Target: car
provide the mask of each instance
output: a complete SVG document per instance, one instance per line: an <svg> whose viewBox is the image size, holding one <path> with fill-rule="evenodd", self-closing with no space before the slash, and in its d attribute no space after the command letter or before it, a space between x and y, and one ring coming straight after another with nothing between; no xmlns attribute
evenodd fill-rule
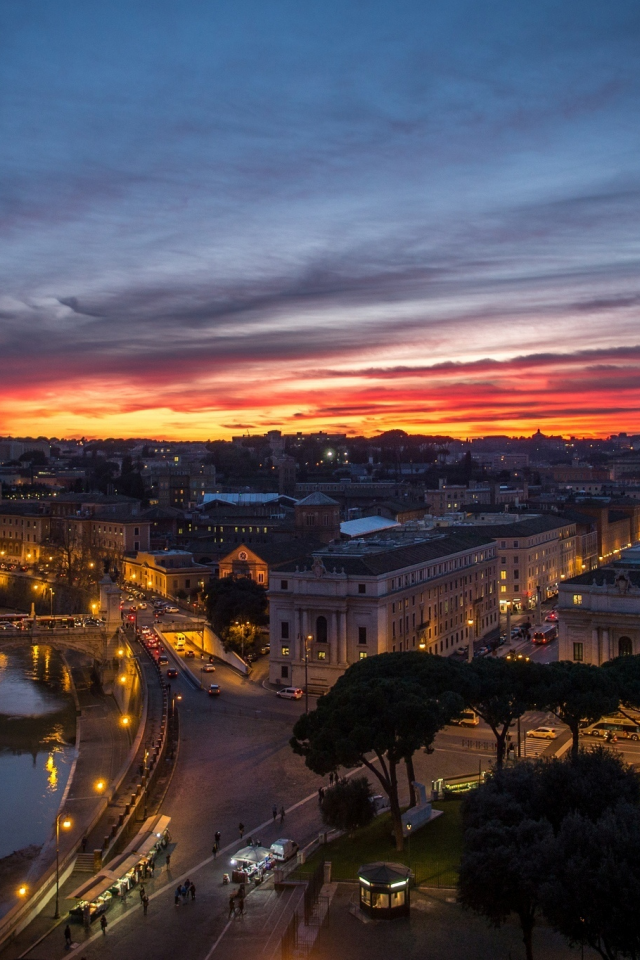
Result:
<svg viewBox="0 0 640 960"><path fill-rule="evenodd" d="M527 733L527 736L540 739L547 739L551 740L557 738L557 733L554 727L541 726L534 729L530 729Z"/></svg>
<svg viewBox="0 0 640 960"><path fill-rule="evenodd" d="M148 606L146 602L141 602L138 604L138 608L141 610L146 610Z"/></svg>
<svg viewBox="0 0 640 960"><path fill-rule="evenodd" d="M134 600L135 599L133 595L129 595L126 597L126 601L129 602L133 602Z"/></svg>
<svg viewBox="0 0 640 960"><path fill-rule="evenodd" d="M211 684L208 689L208 694L211 696L219 696L221 692L221 688L219 684Z"/></svg>
<svg viewBox="0 0 640 960"><path fill-rule="evenodd" d="M158 662L162 665L167 665L169 664L169 660L167 656L165 655L159 655L158 660Z"/></svg>
<svg viewBox="0 0 640 960"><path fill-rule="evenodd" d="M185 655L185 657L190 659L195 658L195 652L192 650L186 650Z"/></svg>
<svg viewBox="0 0 640 960"><path fill-rule="evenodd" d="M504 659L508 661L520 661L529 662L531 657L525 655L521 653L508 653Z"/></svg>
<svg viewBox="0 0 640 960"><path fill-rule="evenodd" d="M451 724L460 726L473 727L479 725L480 719L473 709L465 709L460 713L458 717L452 718Z"/></svg>
<svg viewBox="0 0 640 960"><path fill-rule="evenodd" d="M302 698L303 694L303 690L299 688L291 687L286 687L277 691L277 696L284 699L292 699L297 700Z"/></svg>
<svg viewBox="0 0 640 960"><path fill-rule="evenodd" d="M179 607L175 606L168 606L165 608L167 613L178 613L180 612Z"/></svg>
<svg viewBox="0 0 640 960"><path fill-rule="evenodd" d="M555 611L551 611L545 618L545 622L557 622L558 618L557 614Z"/></svg>
<svg viewBox="0 0 640 960"><path fill-rule="evenodd" d="M270 651L270 645L268 644L261 647L260 652L263 656L269 653Z"/></svg>
<svg viewBox="0 0 640 960"><path fill-rule="evenodd" d="M179 676L179 672L177 668L174 667L170 668L166 671L166 676L169 678L176 678ZM161 656L160 660L161 662L163 658Z"/></svg>
<svg viewBox="0 0 640 960"><path fill-rule="evenodd" d="M202 671L207 673L214 672L215 672L216 669L214 665L210 663L209 663L202 665Z"/></svg>

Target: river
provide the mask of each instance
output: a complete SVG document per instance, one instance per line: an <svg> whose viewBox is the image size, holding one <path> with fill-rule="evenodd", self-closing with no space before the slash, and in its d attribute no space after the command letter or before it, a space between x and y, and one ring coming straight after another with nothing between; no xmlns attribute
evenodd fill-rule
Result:
<svg viewBox="0 0 640 960"><path fill-rule="evenodd" d="M24 848L43 845L51 835L56 814L66 786L75 755L75 705L70 674L63 660L55 650L45 645L24 646L3 644L0 648L0 859Z"/></svg>

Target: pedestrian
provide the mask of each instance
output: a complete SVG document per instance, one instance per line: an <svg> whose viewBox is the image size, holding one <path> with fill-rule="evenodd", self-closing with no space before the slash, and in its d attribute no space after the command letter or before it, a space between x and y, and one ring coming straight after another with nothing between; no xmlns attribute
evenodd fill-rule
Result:
<svg viewBox="0 0 640 960"><path fill-rule="evenodd" d="M86 836L81 840L81 845L82 853L85 853L88 841Z"/></svg>
<svg viewBox="0 0 640 960"><path fill-rule="evenodd" d="M166 863L167 871L169 870L170 866L171 855L168 853L166 856Z"/></svg>
<svg viewBox="0 0 640 960"><path fill-rule="evenodd" d="M218 830L215 834L214 839L219 848L219 846L221 839L221 834Z"/></svg>
<svg viewBox="0 0 640 960"><path fill-rule="evenodd" d="M212 846L212 851L213 859L215 860L217 856L218 848L218 844L214 840L213 848Z"/></svg>
<svg viewBox="0 0 640 960"><path fill-rule="evenodd" d="M145 917L147 914L148 907L149 903L149 897L145 895L143 899L142 898L143 914Z"/></svg>
<svg viewBox="0 0 640 960"><path fill-rule="evenodd" d="M151 877L153 878L155 866L155 864L153 860L149 862L149 872Z"/></svg>
<svg viewBox="0 0 640 960"><path fill-rule="evenodd" d="M105 914L102 914L100 921L100 925L102 930L103 935L106 935L107 924L108 922Z"/></svg>
<svg viewBox="0 0 640 960"><path fill-rule="evenodd" d="M320 805L322 804L324 796L324 788L320 787L318 791L318 801Z"/></svg>
<svg viewBox="0 0 640 960"><path fill-rule="evenodd" d="M182 887L178 886L175 891L174 898L174 903L176 906L180 905L180 900L182 891Z"/></svg>
<svg viewBox="0 0 640 960"><path fill-rule="evenodd" d="M242 917L244 913L244 897L239 897L238 900L238 904L240 916Z"/></svg>
<svg viewBox="0 0 640 960"><path fill-rule="evenodd" d="M229 897L229 915L228 913L229 918L235 917L236 913L235 902L235 896L234 894Z"/></svg>
<svg viewBox="0 0 640 960"><path fill-rule="evenodd" d="M277 806L274 804L272 808L272 814L274 823L275 822L277 818L278 812Z"/></svg>
<svg viewBox="0 0 640 960"><path fill-rule="evenodd" d="M139 893L141 902L143 901L146 893L145 889L144 884L140 885Z"/></svg>
<svg viewBox="0 0 640 960"><path fill-rule="evenodd" d="M67 924L64 930L65 944L65 948L68 949L71 947L72 939L71 930L69 925Z"/></svg>
<svg viewBox="0 0 640 960"><path fill-rule="evenodd" d="M190 891L191 900L195 902L196 894L196 888L193 882L190 884L189 893Z"/></svg>
<svg viewBox="0 0 640 960"><path fill-rule="evenodd" d="M243 837L245 828L243 823L241 822L240 822L238 827L240 835L240 839L244 838Z"/></svg>
<svg viewBox="0 0 640 960"><path fill-rule="evenodd" d="M330 772L329 777L329 785L332 786L333 786L334 779L334 775L333 772Z"/></svg>
<svg viewBox="0 0 640 960"><path fill-rule="evenodd" d="M280 811L280 823L282 824L284 823L285 815L285 810L283 806L281 806Z"/></svg>

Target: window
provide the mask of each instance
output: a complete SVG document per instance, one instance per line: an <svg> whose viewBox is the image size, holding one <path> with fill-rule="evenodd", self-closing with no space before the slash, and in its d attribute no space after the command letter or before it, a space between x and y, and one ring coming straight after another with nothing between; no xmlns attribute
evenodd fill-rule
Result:
<svg viewBox="0 0 640 960"><path fill-rule="evenodd" d="M519 548L519 541L514 541L513 543L513 547L515 548Z"/></svg>
<svg viewBox="0 0 640 960"><path fill-rule="evenodd" d="M289 656L290 654L290 649L288 645L282 645L281 650L282 657L283 656Z"/></svg>
<svg viewBox="0 0 640 960"><path fill-rule="evenodd" d="M190 588L190 579L185 579L185 589L188 588Z"/></svg>
<svg viewBox="0 0 640 960"><path fill-rule="evenodd" d="M134 527L134 536L139 536L139 529L138 527Z"/></svg>
<svg viewBox="0 0 640 960"><path fill-rule="evenodd" d="M360 583L359 585L358 583L358 593L361 594L365 594L366 592L366 584L364 584Z"/></svg>
<svg viewBox="0 0 640 960"><path fill-rule="evenodd" d="M514 570L514 579L519 579L519 570Z"/></svg>
<svg viewBox="0 0 640 960"><path fill-rule="evenodd" d="M263 572L259 572L257 576L258 582L259 583L261 584L264 583L264 574Z"/></svg>
<svg viewBox="0 0 640 960"><path fill-rule="evenodd" d="M503 583L500 587L500 592L502 593L506 593L507 591L507 586L504 584Z"/></svg>
<svg viewBox="0 0 640 960"><path fill-rule="evenodd" d="M359 653L359 659L361 660L367 658L367 652L362 650Z"/></svg>
<svg viewBox="0 0 640 960"><path fill-rule="evenodd" d="M281 639L286 640L290 639L290 625L289 621L281 621Z"/></svg>
<svg viewBox="0 0 640 960"><path fill-rule="evenodd" d="M367 628L362 626L358 627L358 644L367 644Z"/></svg>
<svg viewBox="0 0 640 960"><path fill-rule="evenodd" d="M280 583L280 589L283 590L287 590L288 588L288 580L281 580Z"/></svg>
<svg viewBox="0 0 640 960"><path fill-rule="evenodd" d="M316 620L316 642L321 643L327 643L328 638L327 621L326 617L320 615Z"/></svg>
<svg viewBox="0 0 640 960"><path fill-rule="evenodd" d="M289 675L289 669L288 665L282 665L281 668L281 678L284 679L288 679Z"/></svg>
<svg viewBox="0 0 640 960"><path fill-rule="evenodd" d="M317 659L322 661L326 660L326 650L318 650L317 653Z"/></svg>
<svg viewBox="0 0 640 960"><path fill-rule="evenodd" d="M503 556L502 558L501 556L501 564L506 565L507 561L507 558Z"/></svg>
<svg viewBox="0 0 640 960"><path fill-rule="evenodd" d="M618 646L618 656L632 656L632 643L631 639L627 636L619 637Z"/></svg>
<svg viewBox="0 0 640 960"><path fill-rule="evenodd" d="M507 571L505 570L500 570L500 579L502 580L506 580L507 578Z"/></svg>
<svg viewBox="0 0 640 960"><path fill-rule="evenodd" d="M582 595L578 594L574 594L576 595L573 595L573 604L576 605L582 605L583 600Z"/></svg>
<svg viewBox="0 0 640 960"><path fill-rule="evenodd" d="M579 662L583 661L583 642L573 642L573 660Z"/></svg>

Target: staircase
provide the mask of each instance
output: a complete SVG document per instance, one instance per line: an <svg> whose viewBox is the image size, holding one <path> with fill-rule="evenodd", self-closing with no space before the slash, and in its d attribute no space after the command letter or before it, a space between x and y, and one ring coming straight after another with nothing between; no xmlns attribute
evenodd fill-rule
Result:
<svg viewBox="0 0 640 960"><path fill-rule="evenodd" d="M93 874L95 872L94 867L94 855L92 851L91 853L79 853L77 856L74 868L74 872L77 872Z"/></svg>

